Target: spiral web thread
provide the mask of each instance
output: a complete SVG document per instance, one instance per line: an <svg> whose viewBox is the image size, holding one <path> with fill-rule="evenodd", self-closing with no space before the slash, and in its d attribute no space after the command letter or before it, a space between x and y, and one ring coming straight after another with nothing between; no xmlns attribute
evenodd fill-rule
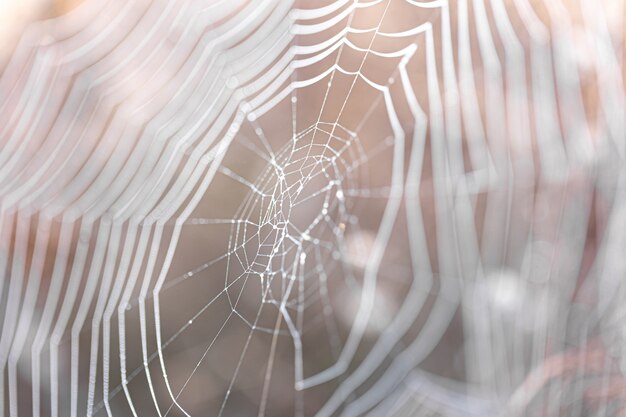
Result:
<svg viewBox="0 0 626 417"><path fill-rule="evenodd" d="M501 0L445 1L382 0L295 4L291 1L86 1L68 15L29 26L2 74L0 153L2 312L0 401L2 415L318 415L574 415L616 415L623 406L623 350L625 206L624 182L623 7L622 2ZM463 324L462 379L455 382L420 368L459 319ZM206 388L212 400L200 403L187 393L202 385L197 376L215 362L225 362L220 383ZM198 261L192 260L194 233L217 240ZM169 363L189 342L201 346L184 361ZM308 359L317 349L328 352L317 364Z"/></svg>

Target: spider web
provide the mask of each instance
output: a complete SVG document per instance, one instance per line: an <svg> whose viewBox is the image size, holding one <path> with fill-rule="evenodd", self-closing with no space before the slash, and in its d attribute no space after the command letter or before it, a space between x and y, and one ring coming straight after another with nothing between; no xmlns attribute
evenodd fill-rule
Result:
<svg viewBox="0 0 626 417"><path fill-rule="evenodd" d="M444 1L382 0L295 4L291 1L85 1L71 14L28 26L0 80L2 119L0 163L2 300L0 350L2 415L170 416L175 415L514 415L526 413L611 415L624 407L624 397L614 393L623 383L624 260L624 122L621 3L504 0Z"/></svg>

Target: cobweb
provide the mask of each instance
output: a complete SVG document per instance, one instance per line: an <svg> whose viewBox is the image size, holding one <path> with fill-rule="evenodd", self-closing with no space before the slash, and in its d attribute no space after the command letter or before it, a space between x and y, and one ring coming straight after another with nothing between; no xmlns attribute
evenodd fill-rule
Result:
<svg viewBox="0 0 626 417"><path fill-rule="evenodd" d="M0 416L305 416L617 415L626 408L624 344L626 220L623 63L624 4L620 1L510 0L394 0L299 2L287 0L85 1L69 14L28 25L5 67L0 83L0 151L1 262Z"/></svg>

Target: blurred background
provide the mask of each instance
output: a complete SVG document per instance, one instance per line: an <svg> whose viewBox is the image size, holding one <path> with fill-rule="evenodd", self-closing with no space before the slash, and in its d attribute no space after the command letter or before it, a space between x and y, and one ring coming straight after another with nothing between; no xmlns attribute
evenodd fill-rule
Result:
<svg viewBox="0 0 626 417"><path fill-rule="evenodd" d="M15 416L626 416L625 301L626 200L623 61L625 4L622 0L373 0L369 1L213 0L54 1L0 2L0 299L0 415Z"/></svg>

